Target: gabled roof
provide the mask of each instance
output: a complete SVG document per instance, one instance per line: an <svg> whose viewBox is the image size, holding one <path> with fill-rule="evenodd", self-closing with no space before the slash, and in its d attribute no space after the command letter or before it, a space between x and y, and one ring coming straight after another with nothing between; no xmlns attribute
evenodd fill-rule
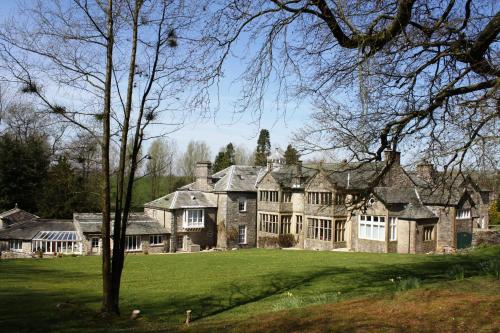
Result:
<svg viewBox="0 0 500 333"><path fill-rule="evenodd" d="M402 204L409 203L416 204L420 203L419 194L416 189L417 188L411 187L398 188L396 187L376 187L373 191L374 195L386 204Z"/></svg>
<svg viewBox="0 0 500 333"><path fill-rule="evenodd" d="M76 230L71 220L43 219L37 219L33 220L27 221L17 223L13 225L6 229L0 231L0 239L5 240L13 239L26 240L30 240L41 231L74 231Z"/></svg>
<svg viewBox="0 0 500 333"><path fill-rule="evenodd" d="M157 208L169 210L173 209L188 208L204 208L217 207L217 199L216 194L199 191L194 191L181 190L174 192L150 202L146 203L144 206L148 208Z"/></svg>
<svg viewBox="0 0 500 333"><path fill-rule="evenodd" d="M401 213L401 214L402 215L398 216L398 219L408 220L412 220L433 219L438 218L431 210L424 206L420 204L415 204L409 203Z"/></svg>
<svg viewBox="0 0 500 333"><path fill-rule="evenodd" d="M372 162L370 163L336 163L324 164L321 166L326 174L327 173L331 181L341 187L348 189L362 190L367 189L369 184L382 170L385 166L385 162Z"/></svg>
<svg viewBox="0 0 500 333"><path fill-rule="evenodd" d="M130 213L127 226L126 235L156 234L166 234L167 230L160 225L156 220L143 213ZM75 221L82 233L101 233L102 217L102 213L74 213L74 220ZM113 234L113 224L112 226L111 234Z"/></svg>
<svg viewBox="0 0 500 333"><path fill-rule="evenodd" d="M17 207L14 208L0 213L0 218L5 224L10 225L20 222L27 221L39 218L39 217L35 215L21 209Z"/></svg>

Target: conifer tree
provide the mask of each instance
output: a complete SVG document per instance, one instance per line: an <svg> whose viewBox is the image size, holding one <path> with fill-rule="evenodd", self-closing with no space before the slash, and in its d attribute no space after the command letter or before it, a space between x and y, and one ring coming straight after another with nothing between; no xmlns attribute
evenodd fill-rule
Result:
<svg viewBox="0 0 500 333"><path fill-rule="evenodd" d="M258 166L265 166L267 163L267 157L269 156L271 148L270 141L270 135L268 130L263 128L260 132L259 137L257 142L257 146L255 156L255 165Z"/></svg>
<svg viewBox="0 0 500 333"><path fill-rule="evenodd" d="M298 163L299 157L297 150L290 144L289 144L284 154L285 160L287 165L293 165Z"/></svg>

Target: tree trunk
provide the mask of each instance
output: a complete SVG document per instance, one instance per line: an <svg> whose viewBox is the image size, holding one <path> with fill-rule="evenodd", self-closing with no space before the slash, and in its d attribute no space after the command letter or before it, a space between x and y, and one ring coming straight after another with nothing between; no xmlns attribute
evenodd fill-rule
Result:
<svg viewBox="0 0 500 333"><path fill-rule="evenodd" d="M115 216L113 240L114 242L111 279L112 283L112 300L114 312L120 314L119 305L119 301L121 278L124 263L125 237L121 236L125 234L128 217L128 210L123 210L123 196L124 182L126 170L127 150L130 117L132 109L132 102L135 73L137 48L138 20L139 12L142 4L142 0L136 0L133 18L133 28L132 47L129 68L129 74L128 78L126 104L124 112L124 121L122 129L120 152L119 165L117 180L117 190L115 206ZM130 180L134 178L133 166L132 166L128 176ZM134 150L131 155L135 155L138 153Z"/></svg>
<svg viewBox="0 0 500 333"><path fill-rule="evenodd" d="M102 268L103 288L102 311L105 313L114 313L112 298L111 264L110 233L111 224L110 211L110 163L109 159L110 137L111 91L112 77L113 55L114 40L113 39L113 0L109 0L107 12L107 44L106 67L105 89L104 94L103 123L102 154L102 174L103 178L102 189L102 259Z"/></svg>

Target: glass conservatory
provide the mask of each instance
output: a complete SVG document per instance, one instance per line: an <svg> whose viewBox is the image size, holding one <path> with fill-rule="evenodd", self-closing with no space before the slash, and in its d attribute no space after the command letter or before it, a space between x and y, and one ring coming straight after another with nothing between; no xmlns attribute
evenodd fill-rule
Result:
<svg viewBox="0 0 500 333"><path fill-rule="evenodd" d="M71 254L73 253L78 254L82 254L82 243L78 236L76 231L40 231L32 240L32 251L35 252L40 250L46 253L62 253Z"/></svg>

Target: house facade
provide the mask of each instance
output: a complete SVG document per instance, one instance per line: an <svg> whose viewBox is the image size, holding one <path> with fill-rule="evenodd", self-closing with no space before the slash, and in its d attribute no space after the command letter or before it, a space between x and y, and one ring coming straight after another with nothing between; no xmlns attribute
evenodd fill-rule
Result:
<svg viewBox="0 0 500 333"><path fill-rule="evenodd" d="M256 195L256 183L263 168L251 166L233 165L212 175L210 162L197 162L194 182L182 187L176 191L144 205L146 214L155 219L167 229L169 244L168 252L189 251L197 251L201 249L216 248L224 249L233 248L248 248L255 247L257 238L256 221L257 204Z"/></svg>
<svg viewBox="0 0 500 333"><path fill-rule="evenodd" d="M145 204L143 213L130 213L126 234L126 253L194 252L213 248L224 249L280 246L280 238L293 238L295 247L312 250L342 250L370 252L417 253L440 252L452 248L463 248L471 245L473 231L488 229L488 210L491 193L479 186L469 177L445 181L428 162L419 164L414 172L407 172L400 164L400 153L387 150L383 161L364 164L351 163L286 165L282 151L276 150L269 157L267 167L234 165L212 175L210 162L198 162L196 166L196 180L172 193ZM19 256L42 252L49 255L59 253L89 255L99 255L101 251L101 214L89 213L75 213L72 220L57 220L43 219L17 208L0 214L3 228L0 232L0 249ZM382 175L375 186L369 186L378 175Z"/></svg>
<svg viewBox="0 0 500 333"><path fill-rule="evenodd" d="M415 174L410 174L401 167L399 152L387 151L385 161L367 164L355 164L349 163L287 166L282 163L273 164L258 182L257 243L259 247L277 246L279 235L294 234L297 248L320 250L331 250L341 248L348 250L368 252L425 253L445 250L449 247L460 248L470 246L474 228L487 229L488 222L489 191L480 188L468 177L461 179L459 184L441 183L431 164L420 164ZM383 169L384 175L373 189L369 184ZM394 161L388 169L384 170L391 154Z"/></svg>

